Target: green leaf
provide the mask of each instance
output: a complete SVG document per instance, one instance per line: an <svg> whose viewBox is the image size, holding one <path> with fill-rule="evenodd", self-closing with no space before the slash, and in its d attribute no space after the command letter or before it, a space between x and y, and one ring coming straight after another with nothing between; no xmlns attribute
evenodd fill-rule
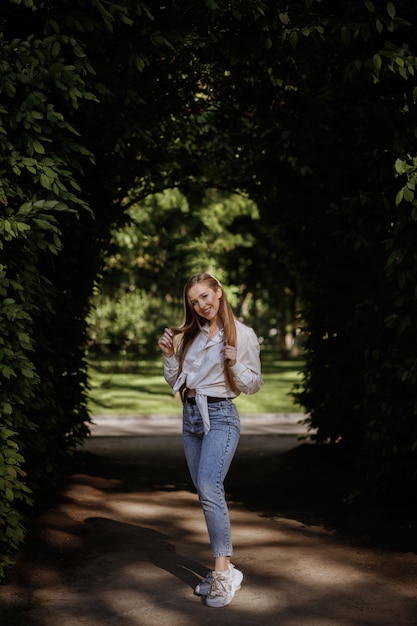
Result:
<svg viewBox="0 0 417 626"><path fill-rule="evenodd" d="M280 12L279 14L279 18L282 24L287 26L290 22L290 19L287 12Z"/></svg>
<svg viewBox="0 0 417 626"><path fill-rule="evenodd" d="M408 79L408 73L405 67L401 67L401 65L398 70L400 75L405 79Z"/></svg>
<svg viewBox="0 0 417 626"><path fill-rule="evenodd" d="M40 182L43 187L49 190L52 186L53 180L47 176L46 176L43 172L40 177Z"/></svg>
<svg viewBox="0 0 417 626"><path fill-rule="evenodd" d="M33 370L31 369L26 368L22 368L21 371L23 376L26 378L32 379L35 378L35 374Z"/></svg>
<svg viewBox="0 0 417 626"><path fill-rule="evenodd" d="M43 145L36 139L34 139L32 144L35 151L36 152L39 154L45 154L45 149Z"/></svg>
<svg viewBox="0 0 417 626"><path fill-rule="evenodd" d="M61 33L60 32L60 29L58 24L55 20L51 19L48 19L48 23L51 29L57 34Z"/></svg>
<svg viewBox="0 0 417 626"><path fill-rule="evenodd" d="M403 159L397 158L396 162L395 163L395 169L397 172L397 173L401 175L406 173L407 169L406 167L406 163Z"/></svg>
<svg viewBox="0 0 417 626"><path fill-rule="evenodd" d="M56 40L53 45L52 48L52 55L56 58L59 54L61 50L61 45L59 41L57 40Z"/></svg>
<svg viewBox="0 0 417 626"><path fill-rule="evenodd" d="M26 166L32 166L32 167L37 165L37 160L31 157L22 157L21 160L22 164L23 164Z"/></svg>
<svg viewBox="0 0 417 626"><path fill-rule="evenodd" d="M414 198L414 190L408 185L406 185L403 189L403 194L404 200L406 200L408 202L412 202Z"/></svg>
<svg viewBox="0 0 417 626"><path fill-rule="evenodd" d="M373 62L375 69L379 72L382 66L382 59L380 55L379 54L375 54L373 57Z"/></svg>
<svg viewBox="0 0 417 626"><path fill-rule="evenodd" d="M341 29L341 36L342 42L346 45L348 45L350 43L351 39L351 34L350 29L343 25Z"/></svg>
<svg viewBox="0 0 417 626"><path fill-rule="evenodd" d="M294 48L297 46L298 40L299 39L298 32L295 30L293 30L290 35L289 38L290 45Z"/></svg>
<svg viewBox="0 0 417 626"><path fill-rule="evenodd" d="M404 188L400 189L396 195L395 199L395 203L397 207L401 202L403 200L403 196L404 192L403 189Z"/></svg>
<svg viewBox="0 0 417 626"><path fill-rule="evenodd" d="M396 14L396 10L395 6L392 2L388 2L387 7L387 11L389 16L392 20L394 19Z"/></svg>

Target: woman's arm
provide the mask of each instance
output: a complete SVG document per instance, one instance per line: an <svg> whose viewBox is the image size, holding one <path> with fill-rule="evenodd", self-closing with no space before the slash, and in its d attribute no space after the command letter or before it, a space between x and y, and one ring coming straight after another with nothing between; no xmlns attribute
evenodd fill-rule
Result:
<svg viewBox="0 0 417 626"><path fill-rule="evenodd" d="M178 361L176 356L169 356L171 357L164 356L164 377L167 383L172 387L173 387L178 377L179 365Z"/></svg>
<svg viewBox="0 0 417 626"><path fill-rule="evenodd" d="M165 328L163 334L158 341L158 345L164 356L164 377L168 384L173 387L178 377L179 365L178 361L174 353L174 338L172 330L169 328Z"/></svg>
<svg viewBox="0 0 417 626"><path fill-rule="evenodd" d="M245 332L238 332L238 342L236 362L231 368L238 390L249 395L256 393L264 383L261 375L260 348L258 339L252 329L245 327Z"/></svg>

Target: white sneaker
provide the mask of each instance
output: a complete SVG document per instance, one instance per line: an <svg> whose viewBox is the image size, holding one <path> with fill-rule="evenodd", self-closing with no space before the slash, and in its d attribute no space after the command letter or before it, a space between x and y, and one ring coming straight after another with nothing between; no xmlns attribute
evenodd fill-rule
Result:
<svg viewBox="0 0 417 626"><path fill-rule="evenodd" d="M231 603L236 591L240 589L243 578L243 573L235 568L232 564L229 564L227 572L211 572L212 578L211 585L206 598L206 605L212 607L224 607Z"/></svg>
<svg viewBox="0 0 417 626"><path fill-rule="evenodd" d="M213 578L213 573L214 572L210 571L203 580L199 582L196 586L194 590L195 595L202 596L207 596L209 592Z"/></svg>

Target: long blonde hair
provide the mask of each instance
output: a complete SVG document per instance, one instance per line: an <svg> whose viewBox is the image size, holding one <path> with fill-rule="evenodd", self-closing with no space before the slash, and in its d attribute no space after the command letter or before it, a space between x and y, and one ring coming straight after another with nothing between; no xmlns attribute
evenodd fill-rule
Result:
<svg viewBox="0 0 417 626"><path fill-rule="evenodd" d="M237 345L236 319L231 306L228 300L220 281L209 273L201 273L191 277L187 282L184 288L183 296L184 312L184 318L182 324L178 327L171 328L174 334L178 339L175 342L175 351L179 357L179 371L181 372L184 359L189 348L202 327L207 321L203 318L198 316L188 299L189 290L195 285L199 283L206 283L209 288L215 291L220 287L222 291L222 296L219 302L219 316L223 322L224 334L224 343L236 347ZM236 394L237 389L229 362L225 360L224 368L227 385Z"/></svg>

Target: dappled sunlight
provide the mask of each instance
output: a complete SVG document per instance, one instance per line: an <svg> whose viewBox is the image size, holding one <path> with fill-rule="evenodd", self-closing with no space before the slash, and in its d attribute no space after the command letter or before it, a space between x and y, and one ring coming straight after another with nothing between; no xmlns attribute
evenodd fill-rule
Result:
<svg viewBox="0 0 417 626"><path fill-rule="evenodd" d="M351 546L320 524L280 514L266 515L255 476L271 471L272 441L249 454L249 439L243 440L247 450L238 458L237 469L246 488L240 492L246 497L229 499L235 549L234 563L244 572L244 584L231 605L215 613L193 594L193 587L206 573L212 562L203 515L183 464L178 438L166 438L164 453L160 437L148 438L126 445L128 464L122 462L123 439L117 440L110 460L108 443L100 441L100 455L85 457L62 491L58 502L35 520L31 535L16 567L11 572L9 584L0 589L0 601L26 597L41 601L32 614L40 617L43 626L107 625L130 626L211 626L214 620L221 625L253 626L257 624L288 626L370 626L414 624L416 611L417 557L411 554L387 553ZM231 496L238 490L238 475L230 481ZM256 508L246 506L257 491ZM260 443L262 438L255 437L252 442Z"/></svg>

